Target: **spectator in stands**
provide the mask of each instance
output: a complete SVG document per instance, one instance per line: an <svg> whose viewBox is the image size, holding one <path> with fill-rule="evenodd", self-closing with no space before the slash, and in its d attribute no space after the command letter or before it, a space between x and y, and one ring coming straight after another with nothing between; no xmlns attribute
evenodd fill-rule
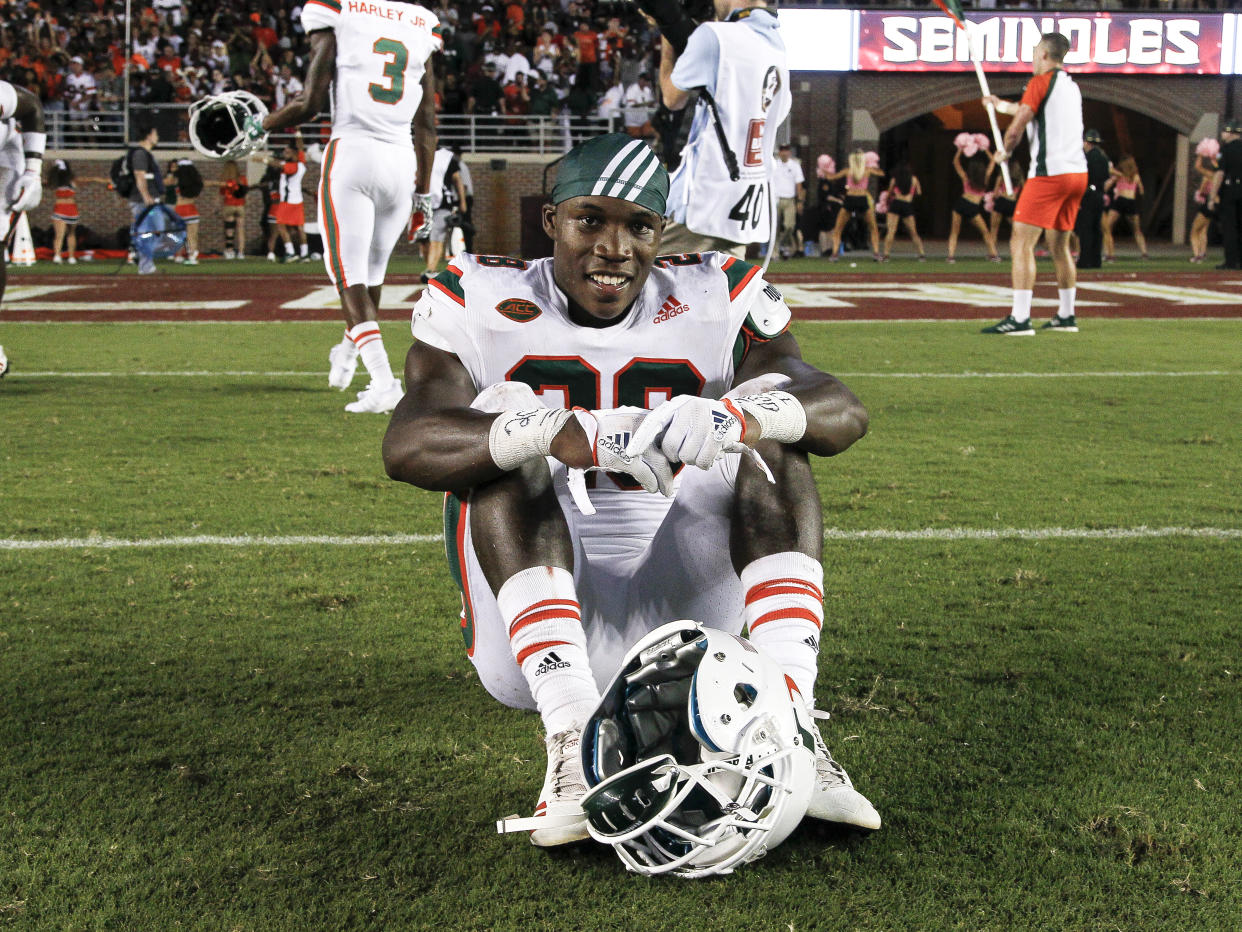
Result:
<svg viewBox="0 0 1242 932"><path fill-rule="evenodd" d="M605 91L600 100L598 111L599 116L603 119L621 119L625 104L626 88L618 73L611 84Z"/></svg>
<svg viewBox="0 0 1242 932"><path fill-rule="evenodd" d="M636 82L627 87L623 101L625 132L632 137L654 141L656 135L650 120L651 109L655 102L655 93L649 74L644 72L639 74Z"/></svg>

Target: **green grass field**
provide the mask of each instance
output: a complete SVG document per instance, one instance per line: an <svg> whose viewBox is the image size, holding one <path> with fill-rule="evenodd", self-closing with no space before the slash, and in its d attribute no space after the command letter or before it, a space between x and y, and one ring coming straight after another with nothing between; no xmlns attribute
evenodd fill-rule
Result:
<svg viewBox="0 0 1242 932"><path fill-rule="evenodd" d="M886 822L874 835L807 824L765 859L717 881L650 880L626 874L610 850L589 844L549 853L493 830L496 817L533 808L544 768L537 719L493 704L464 655L439 534L440 497L387 481L378 453L386 417L344 415L346 396L326 388L325 356L340 324L132 325L3 324L2 339L19 368L0 385L0 749L0 926L18 929L753 930L879 929L1232 930L1242 927L1240 740L1242 733L1242 321L1084 320L1082 333L1015 340L979 338L977 322L802 324L794 329L809 360L843 377L871 409L871 434L840 458L817 464L825 511L826 617L817 703L833 713L824 737ZM399 365L409 331L389 323L387 345ZM258 372L269 375L129 375L125 373Z"/></svg>

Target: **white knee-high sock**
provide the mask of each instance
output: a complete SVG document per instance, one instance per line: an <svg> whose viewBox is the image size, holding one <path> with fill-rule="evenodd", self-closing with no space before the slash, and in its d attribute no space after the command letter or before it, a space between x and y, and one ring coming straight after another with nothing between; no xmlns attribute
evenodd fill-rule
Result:
<svg viewBox="0 0 1242 932"><path fill-rule="evenodd" d="M1058 295L1059 303L1058 316L1062 318L1068 318L1074 316L1075 312L1076 286L1064 289L1058 289Z"/></svg>
<svg viewBox="0 0 1242 932"><path fill-rule="evenodd" d="M349 329L348 334L357 348L359 355L373 382L379 386L387 386L395 380L383 342L379 326L376 321L365 321Z"/></svg>
<svg viewBox="0 0 1242 932"><path fill-rule="evenodd" d="M1013 292L1011 315L1015 321L1021 323L1030 319L1033 294L1033 290L1022 290L1014 289Z"/></svg>
<svg viewBox="0 0 1242 932"><path fill-rule="evenodd" d="M778 663L794 683L808 705L812 704L823 615L823 569L819 561L799 552L784 552L763 557L745 566L740 575L745 597L744 617L752 643Z"/></svg>
<svg viewBox="0 0 1242 932"><path fill-rule="evenodd" d="M599 702L600 694L590 667L580 608L571 573L563 568L542 566L522 571L509 578L497 592L497 604L508 629L513 654L529 686L549 736L583 723Z"/></svg>

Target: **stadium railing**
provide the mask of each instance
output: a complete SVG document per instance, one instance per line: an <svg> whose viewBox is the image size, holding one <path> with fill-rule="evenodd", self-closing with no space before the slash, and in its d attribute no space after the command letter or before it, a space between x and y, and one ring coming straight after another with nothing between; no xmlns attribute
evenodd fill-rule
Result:
<svg viewBox="0 0 1242 932"><path fill-rule="evenodd" d="M576 141L623 128L622 117L577 117L566 114L547 116L467 115L439 115L438 126L440 145L464 152L562 154ZM50 147L56 149L118 149L126 145L126 117L119 111L66 112L50 111L45 113ZM159 149L184 148L188 145L188 107L184 105L134 105L128 113L129 143L135 141L139 127L154 124L160 131ZM330 131L328 115L324 114L317 120L301 127L305 144L326 143ZM293 137L284 133L270 136L268 148L278 148Z"/></svg>

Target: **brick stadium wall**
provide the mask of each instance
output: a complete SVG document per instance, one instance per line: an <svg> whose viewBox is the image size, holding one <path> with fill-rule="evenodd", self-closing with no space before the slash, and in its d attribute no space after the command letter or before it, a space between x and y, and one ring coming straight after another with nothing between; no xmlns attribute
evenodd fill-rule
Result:
<svg viewBox="0 0 1242 932"><path fill-rule="evenodd" d="M465 158L471 172L474 189L475 250L479 252L518 255L523 241L522 211L524 198L537 198L542 189L543 168L552 160L552 156L514 155L498 158L471 155ZM130 224L128 204L103 184L82 182L91 176L107 180L109 167L120 151L52 150L48 158L63 158L71 165L78 181L78 202L82 225L105 237ZM223 235L218 188L211 184L219 180L221 163L203 159L190 150L156 149L161 166L175 158L192 157L205 181L204 191L197 201L201 217L200 251L208 253L223 251ZM252 254L259 250L259 234L262 204L258 192L247 195L247 251ZM308 222L315 222L320 165L310 160L303 184ZM42 204L29 214L32 228L50 228L53 194L46 189ZM396 255L415 255L417 249L402 238L397 247ZM261 163L249 167L252 184L264 173Z"/></svg>

